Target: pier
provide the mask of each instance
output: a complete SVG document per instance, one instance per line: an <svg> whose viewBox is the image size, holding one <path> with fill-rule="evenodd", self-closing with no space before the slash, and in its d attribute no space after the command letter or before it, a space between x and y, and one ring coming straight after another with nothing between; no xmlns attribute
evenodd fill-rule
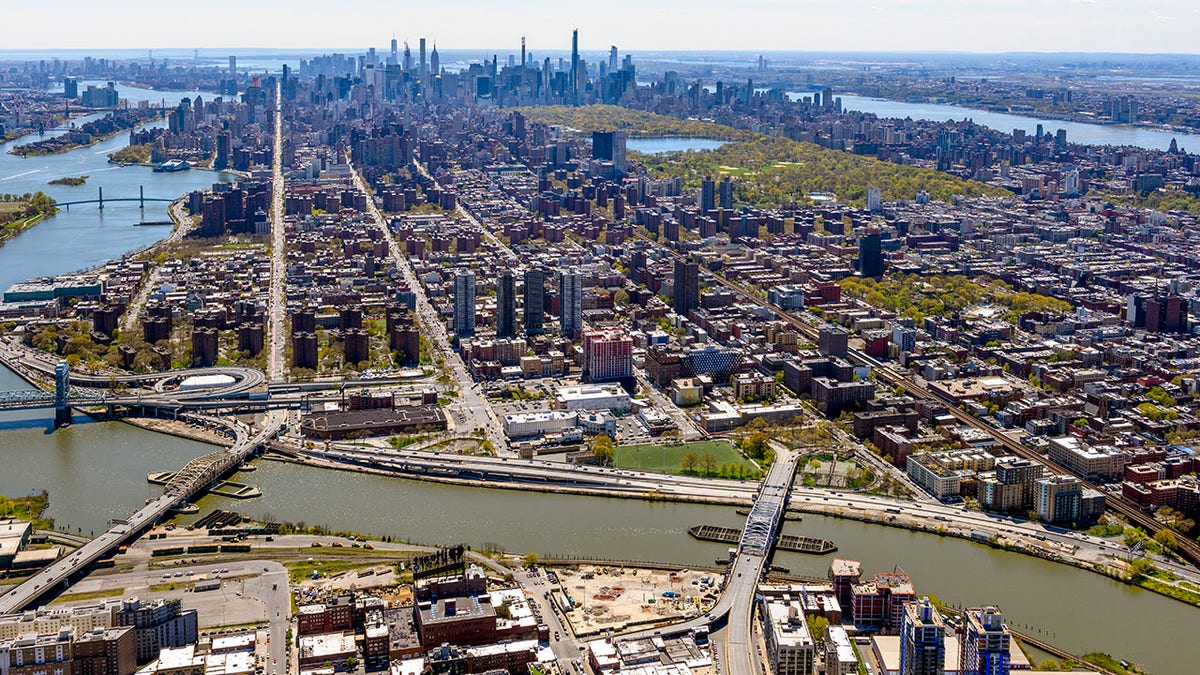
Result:
<svg viewBox="0 0 1200 675"><path fill-rule="evenodd" d="M826 539L780 534L775 549L817 555L824 555L837 551L837 545ZM705 541L710 541L735 545L742 539L742 529L711 525L698 525L689 528L688 533L694 538Z"/></svg>

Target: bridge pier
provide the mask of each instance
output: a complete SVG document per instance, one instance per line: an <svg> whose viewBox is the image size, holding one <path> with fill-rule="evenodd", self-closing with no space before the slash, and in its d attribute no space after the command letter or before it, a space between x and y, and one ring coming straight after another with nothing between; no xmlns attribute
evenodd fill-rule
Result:
<svg viewBox="0 0 1200 675"><path fill-rule="evenodd" d="M55 429L70 424L72 411L68 404L69 392L69 366L65 359L59 361L55 368Z"/></svg>
<svg viewBox="0 0 1200 675"><path fill-rule="evenodd" d="M144 210L144 186L139 185L139 208Z"/></svg>
<svg viewBox="0 0 1200 675"><path fill-rule="evenodd" d="M103 210L104 206L103 194L103 190L102 186L98 188L99 193L98 201L100 210Z"/></svg>

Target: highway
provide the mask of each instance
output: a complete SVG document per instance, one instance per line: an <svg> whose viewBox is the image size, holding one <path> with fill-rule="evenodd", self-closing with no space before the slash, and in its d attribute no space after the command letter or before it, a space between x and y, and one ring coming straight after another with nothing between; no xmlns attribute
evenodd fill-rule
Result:
<svg viewBox="0 0 1200 675"><path fill-rule="evenodd" d="M1056 473L1075 476L1086 487L1100 491L1098 487L1087 479L1052 461L980 419L961 409L956 401L945 399L912 378L898 373L889 366L859 350L851 348L848 353L849 360L872 367L876 378L890 386L903 388L906 392L917 397L941 401L958 421L986 433L1012 454L1043 464ZM767 309L794 327L809 339L815 341L819 338L819 330L808 322L757 296L744 286L700 267L703 275L717 283L736 292L748 301ZM1106 497L1106 508L1122 515L1132 523L1146 529L1151 535L1169 528L1135 505L1119 495L1103 492ZM1193 565L1200 565L1200 543L1187 537L1177 537L1178 552ZM682 254L664 248L672 258L682 259Z"/></svg>
<svg viewBox="0 0 1200 675"><path fill-rule="evenodd" d="M774 546L800 454L789 451L779 454L769 470L755 499L736 555L725 576L721 596L711 610L704 615L678 624L659 628L638 630L620 636L631 639L644 639L685 633L698 628L710 626L724 618L727 622L721 636L718 653L722 655L727 675L760 675L760 663L753 645L753 619L756 590Z"/></svg>
<svg viewBox="0 0 1200 675"><path fill-rule="evenodd" d="M282 413L271 412L267 415L261 430L252 436L241 436L233 447L204 457L216 462L206 471L199 473L189 482L168 485L163 495L151 501L125 519L115 522L111 528L58 562L44 569L0 598L0 615L19 611L59 584L68 583L72 576L82 571L93 562L104 557L115 548L154 524L174 507L181 504L213 481L208 475L218 476L239 465L257 448L277 433L285 417Z"/></svg>

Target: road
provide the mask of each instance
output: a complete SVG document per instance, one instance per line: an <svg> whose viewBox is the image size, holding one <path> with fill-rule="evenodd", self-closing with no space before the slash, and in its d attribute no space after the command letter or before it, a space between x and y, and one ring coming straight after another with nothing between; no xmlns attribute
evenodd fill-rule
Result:
<svg viewBox="0 0 1200 675"><path fill-rule="evenodd" d="M220 461L208 472L173 487L169 485L164 494L152 500L122 521L116 521L111 528L61 560L39 572L0 598L0 615L21 610L52 588L60 584L70 585L71 578L84 570L92 563L154 524L174 507L179 505L210 483L209 473L223 474L227 470L239 465L257 448L277 433L285 416L281 412L267 413L262 429L254 435L243 438L231 448L220 452Z"/></svg>
<svg viewBox="0 0 1200 675"><path fill-rule="evenodd" d="M285 376L285 356L284 315L286 311L285 295L286 283L286 244L284 220L284 181L282 165L283 151L283 125L281 84L277 82L275 96L274 125L274 145L272 165L271 246L270 296L268 309L269 333L268 376L272 382L281 382Z"/></svg>
<svg viewBox="0 0 1200 675"><path fill-rule="evenodd" d="M508 453L508 445L497 419L475 385L461 358L449 343L444 324L439 318L403 250L397 244L384 217L361 174L351 166L354 182L358 189L367 195L368 210L387 241L390 255L416 299L416 316L421 333L450 370L453 381L458 384L458 401L450 407L451 417L457 425L464 425L467 431L482 430L498 453Z"/></svg>
<svg viewBox="0 0 1200 675"><path fill-rule="evenodd" d="M87 593L123 588L123 597L135 596L184 600L186 607L196 609L202 618L201 629L261 622L266 623L270 642L265 645L269 658L286 664L286 634L289 623L290 600L288 572L280 562L269 560L243 560L226 563L211 562L189 565L169 563L138 571L115 574L95 574L75 585L72 592ZM195 593L185 590L189 584L216 577L218 567L222 570L220 576L227 579L218 590ZM175 585L173 590L161 590L162 585ZM96 600L81 601L89 605Z"/></svg>

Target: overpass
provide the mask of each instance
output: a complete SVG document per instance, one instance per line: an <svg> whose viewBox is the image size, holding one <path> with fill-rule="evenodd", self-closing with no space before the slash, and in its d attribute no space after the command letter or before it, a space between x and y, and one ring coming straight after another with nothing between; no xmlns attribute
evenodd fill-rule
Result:
<svg viewBox="0 0 1200 675"><path fill-rule="evenodd" d="M268 415L261 430L252 435L244 424L213 418L197 419L193 421L224 425L235 438L233 447L197 458L188 463L165 488L163 495L152 500L126 518L113 521L112 527L66 557L45 568L0 598L0 615L20 611L42 596L54 591L119 546L153 525L173 508L185 502L192 496L206 488L225 473L237 467L260 446L275 436L284 422L284 415L272 412Z"/></svg>
<svg viewBox="0 0 1200 675"><path fill-rule="evenodd" d="M721 597L709 612L690 621L655 629L645 629L621 635L621 639L643 639L681 634L700 628L725 623L724 652L728 675L758 675L761 666L752 639L752 621L756 590L773 550L800 455L780 447L776 458L763 481L756 497L734 559L726 573Z"/></svg>

